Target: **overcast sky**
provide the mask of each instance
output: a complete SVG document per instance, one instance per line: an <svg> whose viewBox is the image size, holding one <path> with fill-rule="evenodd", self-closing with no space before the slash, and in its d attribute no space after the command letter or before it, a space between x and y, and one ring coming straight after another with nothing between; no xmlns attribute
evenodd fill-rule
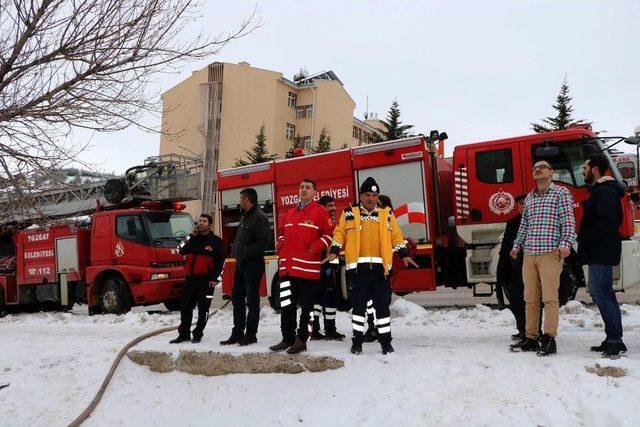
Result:
<svg viewBox="0 0 640 427"><path fill-rule="evenodd" d="M161 90L166 90L190 75L192 71L215 61L233 62L248 61L252 66L280 71L290 79L302 66L312 73L333 69L357 104L355 116L362 119L369 98L369 111L384 117L391 102L396 96L401 106L403 123L414 124L416 132L445 131L449 134L447 153L451 152L454 145L530 133L530 122L555 113L551 108L565 73L569 79L575 118L593 121L595 130L605 130L607 135L631 135L640 122L640 1L354 1L259 1L257 5L262 27L246 38L233 42L218 55L163 78L158 84ZM76 142L91 142L92 148L83 156L99 169L121 173L128 167L158 153L160 136L131 129L119 133L100 135L75 134ZM205 2L202 17L182 36L188 40L191 31L219 32L231 30L254 9L255 1L209 1ZM150 124L159 125L159 119L150 119ZM628 152L631 147L619 147Z"/></svg>

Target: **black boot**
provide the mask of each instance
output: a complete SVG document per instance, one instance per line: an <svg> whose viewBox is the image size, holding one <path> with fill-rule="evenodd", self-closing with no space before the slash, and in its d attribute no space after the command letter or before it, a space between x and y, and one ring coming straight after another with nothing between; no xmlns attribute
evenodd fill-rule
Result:
<svg viewBox="0 0 640 427"><path fill-rule="evenodd" d="M351 353L354 354L359 355L357 354L362 354L362 344L360 343L353 342L352 346L351 347Z"/></svg>
<svg viewBox="0 0 640 427"><path fill-rule="evenodd" d="M603 352L607 350L607 342L605 339L600 345L596 346L592 346L591 345L590 350L596 352ZM620 353L625 353L627 350L626 346L623 342L621 343L620 344Z"/></svg>
<svg viewBox="0 0 640 427"><path fill-rule="evenodd" d="M522 332L518 332L518 333L511 335L511 339L515 341L517 341L525 337L525 334Z"/></svg>
<svg viewBox="0 0 640 427"><path fill-rule="evenodd" d="M620 357L621 353L627 352L626 346L621 342L607 342L605 350L601 353L604 358L616 359Z"/></svg>
<svg viewBox="0 0 640 427"><path fill-rule="evenodd" d="M323 340L326 338L319 330L317 331L314 330L311 334L310 339L311 340L315 341L316 340Z"/></svg>
<svg viewBox="0 0 640 427"><path fill-rule="evenodd" d="M220 341L220 345L230 345L239 343L243 338L243 335L235 335L232 333L230 337L226 340L222 341Z"/></svg>
<svg viewBox="0 0 640 427"><path fill-rule="evenodd" d="M369 327L363 336L363 341L368 343L377 341L378 337L378 333L376 328L374 327L369 326Z"/></svg>
<svg viewBox="0 0 640 427"><path fill-rule="evenodd" d="M270 350L274 352L278 352L283 351L290 347L293 344L282 340L281 342L275 345L269 347L269 351Z"/></svg>
<svg viewBox="0 0 640 427"><path fill-rule="evenodd" d="M541 337L541 344L540 349L536 352L537 356L546 356L557 353L555 338L544 333Z"/></svg>
<svg viewBox="0 0 640 427"><path fill-rule="evenodd" d="M306 342L302 341L299 337L296 337L296 339L293 345L287 349L286 353L289 354L297 354L299 353L307 350Z"/></svg>
<svg viewBox="0 0 640 427"><path fill-rule="evenodd" d="M382 354L385 355L389 353L393 353L394 352L394 348L392 347L391 343L384 343L386 344L382 344Z"/></svg>
<svg viewBox="0 0 640 427"><path fill-rule="evenodd" d="M525 337L515 343L509 346L509 349L514 352L518 352L535 351L539 349L539 345L537 340Z"/></svg>
<svg viewBox="0 0 640 427"><path fill-rule="evenodd" d="M178 336L178 337L174 339L169 342L171 344L176 344L188 341L190 341L190 336Z"/></svg>
<svg viewBox="0 0 640 427"><path fill-rule="evenodd" d="M239 346L245 346L257 343L257 338L255 334L245 334L245 335L242 339L238 341Z"/></svg>
<svg viewBox="0 0 640 427"><path fill-rule="evenodd" d="M201 342L202 336L196 336L194 335L191 340L192 343L197 343Z"/></svg>
<svg viewBox="0 0 640 427"><path fill-rule="evenodd" d="M341 341L345 339L346 337L345 335L340 333L335 330L330 330L325 332L325 340L332 340Z"/></svg>

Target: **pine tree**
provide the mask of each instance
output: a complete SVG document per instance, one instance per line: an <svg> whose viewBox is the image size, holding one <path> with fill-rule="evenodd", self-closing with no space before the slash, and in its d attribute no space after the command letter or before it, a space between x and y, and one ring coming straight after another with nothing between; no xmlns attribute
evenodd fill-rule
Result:
<svg viewBox="0 0 640 427"><path fill-rule="evenodd" d="M255 144L251 150L245 150L245 155L248 160L240 159L236 159L235 166L243 166L271 161L277 158L277 155L273 154L269 154L266 145L265 125L264 124L260 127L259 132L256 136L256 140Z"/></svg>
<svg viewBox="0 0 640 427"><path fill-rule="evenodd" d="M394 98L387 115L387 119L382 121L382 123L385 128L382 132L382 136L381 141L395 140L409 136L407 131L414 127L413 125L403 125L400 119L400 112L398 100ZM375 139L374 142L381 142Z"/></svg>
<svg viewBox="0 0 640 427"><path fill-rule="evenodd" d="M327 127L323 127L321 131L318 139L317 144L313 151L316 153L321 153L331 151L331 137L328 133Z"/></svg>
<svg viewBox="0 0 640 427"><path fill-rule="evenodd" d="M299 134L295 136L293 141L292 146L285 154L285 158L292 158L296 157L296 150L300 151L304 149L304 140Z"/></svg>
<svg viewBox="0 0 640 427"><path fill-rule="evenodd" d="M531 123L532 129L537 133L547 132L567 129L570 125L579 124L591 124L591 122L586 122L583 120L573 120L572 116L573 110L571 103L572 99L569 95L569 91L570 91L567 77L565 76L555 103L553 107L557 112L556 117L547 117L542 119L542 123Z"/></svg>

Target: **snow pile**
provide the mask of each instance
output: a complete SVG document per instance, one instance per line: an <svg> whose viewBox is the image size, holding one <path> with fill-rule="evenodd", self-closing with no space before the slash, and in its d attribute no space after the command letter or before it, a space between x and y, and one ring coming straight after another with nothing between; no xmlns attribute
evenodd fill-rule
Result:
<svg viewBox="0 0 640 427"><path fill-rule="evenodd" d="M640 306L622 305L625 340L630 352L620 360L610 361L588 350L590 345L599 344L605 335L598 311L574 301L562 309L557 355L542 359L530 353L511 353L507 349L515 329L511 313L478 306L472 308L428 310L399 298L391 307L395 354L383 356L377 343L365 344L363 355L355 356L349 353L350 339L343 342L310 341L306 355L314 357L332 356L344 362L344 368L315 373L285 374L240 374L205 377L180 372L154 373L125 357L101 403L86 425L153 425L158 426L211 424L240 426L305 424L345 426L360 425L392 426L457 425L542 425L546 426L603 425L635 426L640 418L640 334ZM4 424L15 426L66 425L89 403L119 349L132 338L149 331L178 323L178 313L129 313L123 316L87 316L76 310L70 313L45 313L10 315L0 320L0 335L4 340L0 354L0 384L11 384L0 390L0 411ZM161 334L137 345L136 351L159 351L168 354L173 362L184 351L221 353L241 357L268 358L268 346L280 341L279 316L267 307L262 309L258 337L259 343L248 347L220 346L219 341L227 338L233 325L230 306L212 316L201 344L168 345L173 334ZM351 324L347 313L338 314L338 330L348 333Z"/></svg>

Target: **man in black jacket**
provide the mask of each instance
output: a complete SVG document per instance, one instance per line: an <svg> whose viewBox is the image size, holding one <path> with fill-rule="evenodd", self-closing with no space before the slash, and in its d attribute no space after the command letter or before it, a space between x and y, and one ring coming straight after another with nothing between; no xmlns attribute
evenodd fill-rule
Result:
<svg viewBox="0 0 640 427"><path fill-rule="evenodd" d="M232 249L236 264L232 294L234 325L231 335L227 340L219 342L223 345L237 344L244 346L258 342L256 337L258 326L260 305L259 286L265 270L264 254L271 240L271 230L267 216L257 205L257 191L252 188L245 188L240 193L240 205L243 213Z"/></svg>
<svg viewBox="0 0 640 427"><path fill-rule="evenodd" d="M604 357L617 357L620 352L627 351L622 339L623 333L620 308L613 287L613 266L619 265L621 256L621 238L619 231L622 220L622 212L621 199L624 194L624 188L611 177L605 175L609 168L607 157L600 154L592 156L582 165L586 184L591 184L590 196L584 203L584 210L578 240L578 255L581 263L589 266L588 285L589 293L598 307L605 325L606 339L598 346L591 347L592 351L602 352Z"/></svg>
<svg viewBox="0 0 640 427"><path fill-rule="evenodd" d="M218 282L224 263L223 241L211 231L212 223L212 217L207 214L201 214L198 223L194 228L191 234L181 242L179 252L185 256L185 266L186 278L182 288L181 313L181 321L178 331L180 335L169 343L179 343L190 340L194 343L200 342L208 319L208 314L214 289ZM197 304L198 310L198 320L191 337L191 327L193 311Z"/></svg>
<svg viewBox="0 0 640 427"><path fill-rule="evenodd" d="M519 214L508 220L505 229L499 254L499 260L497 270L497 280L503 287L509 302L509 307L513 314L516 322L517 334L512 335L512 339L517 340L524 338L525 330L525 313L524 286L522 277L523 257L521 252L515 260L509 255L518 232L522 216L526 195L518 195L515 200Z"/></svg>

